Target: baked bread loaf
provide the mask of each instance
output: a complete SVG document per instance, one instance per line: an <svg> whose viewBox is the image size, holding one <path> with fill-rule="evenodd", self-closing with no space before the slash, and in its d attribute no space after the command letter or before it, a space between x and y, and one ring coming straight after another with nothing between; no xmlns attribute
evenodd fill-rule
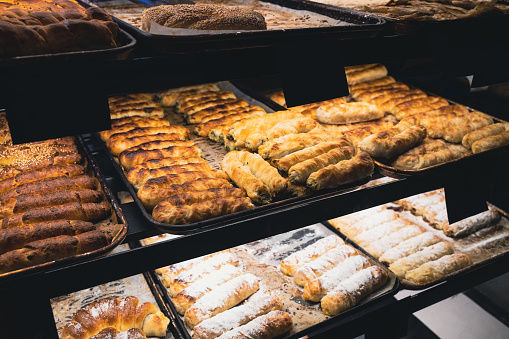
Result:
<svg viewBox="0 0 509 339"><path fill-rule="evenodd" d="M143 12L142 17L142 29L150 32L150 22L153 21L165 27L182 28L206 30L266 30L267 26L264 17L260 14L256 12L238 7L232 7L220 5L212 5L203 4L199 5L172 5L151 7Z"/></svg>
<svg viewBox="0 0 509 339"><path fill-rule="evenodd" d="M104 329L110 327L122 332L133 328L142 330L145 335L152 336L165 337L169 320L154 304L147 302L141 304L137 298L132 295L122 299L112 298L103 299L92 302L88 308L77 311L73 316L71 322L65 325L62 331L62 339L88 338L98 333Z"/></svg>

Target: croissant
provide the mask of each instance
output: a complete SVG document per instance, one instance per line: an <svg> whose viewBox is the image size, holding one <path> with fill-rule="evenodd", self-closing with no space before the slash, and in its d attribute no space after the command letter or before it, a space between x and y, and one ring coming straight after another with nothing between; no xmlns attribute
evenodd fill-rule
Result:
<svg viewBox="0 0 509 339"><path fill-rule="evenodd" d="M122 299L112 298L103 299L92 302L88 308L77 311L73 316L71 322L65 325L62 331L62 339L88 338L98 333L105 328L112 327L120 331L125 331L134 328L140 329L148 336L152 336L165 337L169 320L154 304L147 302L141 304L137 298L132 295Z"/></svg>

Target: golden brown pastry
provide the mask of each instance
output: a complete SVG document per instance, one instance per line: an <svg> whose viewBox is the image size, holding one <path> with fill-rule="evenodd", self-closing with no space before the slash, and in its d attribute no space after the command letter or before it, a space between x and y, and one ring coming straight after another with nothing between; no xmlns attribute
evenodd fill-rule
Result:
<svg viewBox="0 0 509 339"><path fill-rule="evenodd" d="M441 241L441 238L431 232L425 232L416 236L406 240L392 248L384 252L384 253L379 259L379 261L387 265L387 266L395 262L400 259L407 257L419 251L428 246L433 245Z"/></svg>
<svg viewBox="0 0 509 339"><path fill-rule="evenodd" d="M446 242L440 242L433 245L424 248L419 251L412 254L406 257L400 259L392 263L388 268L397 275L400 279L404 278L406 273L411 270L416 268L427 262L436 260L446 255L452 254L454 250L450 244Z"/></svg>
<svg viewBox="0 0 509 339"><path fill-rule="evenodd" d="M215 129L222 129L226 126L230 126L234 123L243 119L261 116L266 114L264 110L260 107L251 105L252 106L243 107L229 111L227 112L234 112L234 114L230 114L220 117L216 117L200 124L194 127L194 133L201 136L207 136L216 142L220 141L216 138L212 138L208 135Z"/></svg>
<svg viewBox="0 0 509 339"><path fill-rule="evenodd" d="M375 64L372 66L367 68L354 71L350 72L346 74L347 82L350 86L364 82L379 79L387 76L388 72L385 66L381 64Z"/></svg>
<svg viewBox="0 0 509 339"><path fill-rule="evenodd" d="M126 331L118 331L116 328L109 327L102 330L98 333L89 339L148 339L142 331L138 329L134 328L130 329Z"/></svg>
<svg viewBox="0 0 509 339"><path fill-rule="evenodd" d="M283 107L287 108L286 103L286 102L283 90L276 90L278 91L269 92L271 93L267 94L268 98Z"/></svg>
<svg viewBox="0 0 509 339"><path fill-rule="evenodd" d="M142 29L150 32L150 22L153 21L165 27L181 28L205 30L266 30L267 26L264 17L257 12L239 7L219 5L199 4L201 5L176 5L158 6L150 8L144 11L142 15Z"/></svg>
<svg viewBox="0 0 509 339"><path fill-rule="evenodd" d="M275 310L258 317L244 325L243 325L225 333L218 337L218 339L250 338L257 339L270 339L278 337L288 332L292 329L293 324L291 316L287 313L279 310Z"/></svg>
<svg viewBox="0 0 509 339"><path fill-rule="evenodd" d="M174 133L179 134L185 139L190 139L190 133L188 129L182 126L159 126L157 127L150 127L136 128L132 130L125 132L120 133L116 133L110 136L106 143L109 150L112 146L112 145L118 142L127 138L131 138L139 136L152 135L162 133Z"/></svg>
<svg viewBox="0 0 509 339"><path fill-rule="evenodd" d="M215 105L204 104L199 106L208 106L204 108L195 108L196 106L191 107L197 110L192 113L186 113L186 121L189 123L196 124L209 121L215 117L220 117L227 116L229 111L239 108L244 107L246 108L250 105L243 99L235 99L233 100L228 100L223 102L219 102ZM233 114L233 112L230 113Z"/></svg>
<svg viewBox="0 0 509 339"><path fill-rule="evenodd" d="M472 146L472 151L474 154L486 151L492 149L509 145L509 131L507 131L502 133L484 138L473 143Z"/></svg>
<svg viewBox="0 0 509 339"><path fill-rule="evenodd" d="M360 127L354 127L355 125L349 130L340 134L344 137L351 141L354 146L357 146L362 140L371 135L390 128L394 127L395 123L391 120L386 120L382 119L382 120Z"/></svg>
<svg viewBox="0 0 509 339"><path fill-rule="evenodd" d="M242 106L234 108L222 110L218 110L217 112L213 112L209 114L204 114L201 119L201 123L206 123L212 120L215 120L242 113L256 113L265 112L261 107L253 105L247 106ZM253 114L252 117L264 115L262 114ZM206 109L203 113L207 113Z"/></svg>
<svg viewBox="0 0 509 339"><path fill-rule="evenodd" d="M136 116L143 117L153 117L155 116L163 118L165 114L163 108L159 106L155 107L140 107L138 108L126 106L125 108L121 108L110 112L111 119L119 119L127 117L132 117Z"/></svg>
<svg viewBox="0 0 509 339"><path fill-rule="evenodd" d="M365 243L369 243L380 240L380 239L397 231L411 224L410 222L400 218L389 222L383 223L359 234L351 238L362 247Z"/></svg>
<svg viewBox="0 0 509 339"><path fill-rule="evenodd" d="M308 263L311 262L334 248L341 245L344 245L344 241L339 237L334 235L330 235L317 241L314 243L299 251L293 253L281 261L280 268L285 275L292 276L296 273L299 268Z"/></svg>
<svg viewBox="0 0 509 339"><path fill-rule="evenodd" d="M420 284L425 284L440 279L449 274L464 268L472 264L472 262L469 256L461 253L457 254L453 254L444 256L437 260L426 263L406 273L405 279Z"/></svg>
<svg viewBox="0 0 509 339"><path fill-rule="evenodd" d="M110 97L109 96L108 101L110 105L120 105L118 106L147 102L151 102L155 100L155 98L153 94L149 93L132 93L130 94Z"/></svg>
<svg viewBox="0 0 509 339"><path fill-rule="evenodd" d="M0 226L1 229L10 228L18 226L48 221L63 219L89 221L96 221L103 220L111 214L111 207L106 203L81 203L76 202L60 205L34 208L21 213L9 216L3 219Z"/></svg>
<svg viewBox="0 0 509 339"><path fill-rule="evenodd" d="M228 281L242 274L242 270L230 264L226 264L215 270L213 270L199 278L175 295L172 299L172 301L178 313L182 315L201 297L215 288Z"/></svg>
<svg viewBox="0 0 509 339"><path fill-rule="evenodd" d="M151 160L172 157L170 158L181 157L194 157L192 158L200 157L202 153L200 148L195 145L193 146L172 146L167 148L151 150L138 150L130 152L124 152L119 158L119 160L124 169L128 170L134 166Z"/></svg>
<svg viewBox="0 0 509 339"><path fill-rule="evenodd" d="M185 312L185 320L189 327L192 328L205 320L210 318L235 306L254 293L259 289L259 279L255 276L249 273L235 278L221 285L217 288L208 293L201 298Z"/></svg>
<svg viewBox="0 0 509 339"><path fill-rule="evenodd" d="M15 199L20 195L25 194L32 194L37 191L40 194L45 194L55 192L61 190L66 190L70 189L74 190L81 189L96 189L97 183L95 179L87 175L80 175L68 178L64 176L60 177L43 179L36 181L22 184L15 188L0 194L0 201L2 204L7 202L8 200Z"/></svg>
<svg viewBox="0 0 509 339"><path fill-rule="evenodd" d="M335 136L324 132L321 128L317 128L307 133L292 134L268 141L259 147L258 152L264 159L276 160L294 152L319 144L321 142L333 140Z"/></svg>
<svg viewBox="0 0 509 339"><path fill-rule="evenodd" d="M345 138L339 138L334 140L330 141L323 142L311 147L306 148L288 155L280 159L274 161L275 165L280 171L284 172L288 172L291 167L306 160L311 159L326 153L334 149L347 146L351 146L350 142Z"/></svg>
<svg viewBox="0 0 509 339"><path fill-rule="evenodd" d="M380 95L385 94L395 93L404 90L410 90L407 84L399 82L392 83L370 87L360 89L356 90L350 90L351 94L351 97L358 101L368 101Z"/></svg>
<svg viewBox="0 0 509 339"><path fill-rule="evenodd" d="M312 189L317 190L336 187L357 181L358 180L368 177L374 172L374 164L368 153L361 152L349 159L341 161L334 165L330 165L311 174L306 181L306 185Z"/></svg>
<svg viewBox="0 0 509 339"><path fill-rule="evenodd" d="M305 183L311 174L330 165L336 164L340 161L350 159L355 156L356 150L351 146L343 146L345 147L335 148L325 153L318 156L293 165L288 171L288 179L295 184L301 184Z"/></svg>
<svg viewBox="0 0 509 339"><path fill-rule="evenodd" d="M238 157L236 152L228 152L221 162L221 169L226 172L231 180L239 187L243 189L247 192L248 197L258 204L270 203L272 194L269 187L253 174L250 168L243 163Z"/></svg>
<svg viewBox="0 0 509 339"><path fill-rule="evenodd" d="M356 238L362 234L366 232L381 226L388 223L397 222L399 223L399 217L397 213L393 210L389 209L382 209L382 210L375 212L372 214L359 219L359 220L354 219L351 223L343 224L339 224L339 230L346 235L352 239Z"/></svg>
<svg viewBox="0 0 509 339"><path fill-rule="evenodd" d="M177 88L168 90L157 95L161 98L162 105L166 107L171 106L175 106L180 98L204 92L213 91L220 91L216 84L205 84L201 85L197 85L182 87Z"/></svg>
<svg viewBox="0 0 509 339"><path fill-rule="evenodd" d="M408 92L406 91L399 92L402 93L406 92L409 94L399 96L395 94L395 97L387 101L383 101L380 105L380 106L385 112L389 112L389 113L398 105L411 101L427 98L427 94L426 94L419 90L410 90ZM378 98L375 98L374 101L378 100Z"/></svg>
<svg viewBox="0 0 509 339"><path fill-rule="evenodd" d="M168 157L160 159L154 159L138 164L134 166L128 171L126 176L129 177L131 170L134 174L143 169L154 169L179 165L191 164L196 163L207 163L206 160L200 157L191 157L187 158L175 157Z"/></svg>
<svg viewBox="0 0 509 339"><path fill-rule="evenodd" d="M384 252L394 247L400 243L406 240L423 233L419 227L415 225L409 225L394 232L378 240L371 243L365 243L364 248L365 250L376 258L378 258L382 256Z"/></svg>
<svg viewBox="0 0 509 339"><path fill-rule="evenodd" d="M326 106L321 106L316 113L316 118L319 122L329 124L344 124L360 122L374 120L382 118L385 114L382 110L379 110L377 106L362 102L352 102L330 107Z"/></svg>
<svg viewBox="0 0 509 339"><path fill-rule="evenodd" d="M245 143L245 147L252 151L257 151L259 146L263 143L270 140L278 138L285 135L291 134L306 133L320 126L314 119L306 118L296 118L283 121L278 123L271 128L269 130L251 133L246 139Z"/></svg>
<svg viewBox="0 0 509 339"><path fill-rule="evenodd" d="M137 194L146 209L151 211L157 204L166 198L174 195L190 191L200 191L212 188L225 188L232 187L228 180L217 178L204 178L186 182L182 184L177 184L155 190L144 190L140 189Z"/></svg>
<svg viewBox="0 0 509 339"><path fill-rule="evenodd" d="M396 82L394 78L390 76L386 76L375 80L367 81L360 83L352 85L350 85L350 91L353 92L365 89L373 88L379 86L388 85Z"/></svg>
<svg viewBox="0 0 509 339"><path fill-rule="evenodd" d="M327 106L331 106L338 105L346 103L346 98L344 97L338 97L340 98L336 98L328 100L306 104L298 106L288 108L288 111L289 110L296 113L300 113L306 117L311 118L315 118L314 115L319 107L322 106L326 105Z"/></svg>
<svg viewBox="0 0 509 339"><path fill-rule="evenodd" d="M396 116L396 118L400 120L407 116L410 109L421 107L428 107L431 105L441 105L438 107L447 106L448 104L447 100L439 97L434 97L428 96L428 97L417 99L409 100L398 104L389 111Z"/></svg>
<svg viewBox="0 0 509 339"><path fill-rule="evenodd" d="M2 219L10 215L17 213L21 213L33 208L59 205L73 202L88 203L99 203L103 198L102 194L95 190L89 189L71 189L67 190L59 190L49 193L41 193L21 194L13 199L7 200L0 205L0 218Z"/></svg>
<svg viewBox="0 0 509 339"><path fill-rule="evenodd" d="M403 154L396 158L391 164L391 166L399 169L406 170L417 170L432 166L450 161L464 157L470 154L468 150L461 146L457 146L448 148L440 149L422 154L408 154L410 155Z"/></svg>
<svg viewBox="0 0 509 339"><path fill-rule="evenodd" d="M132 167L126 175L129 182L135 189L139 189L147 180L164 176L170 174L175 174L187 172L206 171L210 171L212 170L211 166L207 163L201 162L196 163L177 165L152 169L143 168L139 168L134 171Z"/></svg>
<svg viewBox="0 0 509 339"><path fill-rule="evenodd" d="M64 176L71 177L84 174L86 170L84 166L77 164L69 164L67 165L55 165L42 168L30 171L24 171L11 178L0 180L0 193L13 189L23 184L40 180L42 179L58 177Z"/></svg>
<svg viewBox="0 0 509 339"><path fill-rule="evenodd" d="M122 299L118 299L113 297L92 302L88 308L77 311L73 316L71 322L65 325L62 331L62 339L74 339L93 336L105 328L112 327L120 331L125 331L133 328L142 330L148 336L165 337L169 319L153 304L149 302L141 304L137 298L132 295Z"/></svg>
<svg viewBox="0 0 509 339"><path fill-rule="evenodd" d="M196 114L205 110L209 109L207 114L214 113L220 110L224 110L229 108L233 108L245 106L248 106L248 103L243 99L213 99L198 104L181 109L181 111L184 115L185 119L187 120Z"/></svg>
<svg viewBox="0 0 509 339"><path fill-rule="evenodd" d="M211 200L207 200L187 205L172 206L168 208L158 205L154 209L153 214L153 218L158 221L165 223L179 225L193 223L204 220L245 210L250 209L255 207L248 197L225 197Z"/></svg>
<svg viewBox="0 0 509 339"><path fill-rule="evenodd" d="M101 233L98 229L73 236L67 235L63 235L35 241L25 244L22 248L13 250L0 255L0 273L4 273L48 262L75 255L92 251L107 246L112 240L111 235Z"/></svg>
<svg viewBox="0 0 509 339"><path fill-rule="evenodd" d="M112 128L112 129L99 132L100 138L106 143L110 137L115 134L131 131L137 128L156 127L170 126L169 122L161 124L160 120L145 119L143 120L139 120L135 122L127 123Z"/></svg>
<svg viewBox="0 0 509 339"><path fill-rule="evenodd" d="M192 106L203 103L208 101L222 99L237 99L233 92L229 91L211 91L206 91L188 95L180 96L178 100L177 99L176 110L178 112L182 112L186 109Z"/></svg>
<svg viewBox="0 0 509 339"><path fill-rule="evenodd" d="M351 277L343 282L337 287L326 295L321 301L321 307L323 312L327 315L336 315L358 304L360 300L366 297L373 292L380 288L386 283L388 276L384 270L377 266L371 266L356 273Z"/></svg>
<svg viewBox="0 0 509 339"><path fill-rule="evenodd" d="M318 278L307 283L304 287L303 299L318 302L326 295L344 281L357 272L370 266L370 262L362 255L355 255L349 257L342 261L336 266L326 272Z"/></svg>
<svg viewBox="0 0 509 339"><path fill-rule="evenodd" d="M149 121L160 124L157 126L168 126L170 125L168 120L167 119L155 116L153 117L146 117L135 116L131 117L128 117L116 119L112 119L111 122L112 129L126 125L132 124L136 124L140 122L142 122Z"/></svg>
<svg viewBox="0 0 509 339"><path fill-rule="evenodd" d="M389 130L382 131L367 137L358 144L359 148L363 151L369 153L372 157L377 158L390 159L412 148L422 142L426 136L426 130L424 127L417 125L409 126L404 123L400 123Z"/></svg>
<svg viewBox="0 0 509 339"><path fill-rule="evenodd" d="M159 140L155 141L152 141L138 145L123 151L119 154L119 158L123 157L123 154L125 154L139 150L151 150L164 149L175 146L185 146L189 147L194 145L194 142L190 140Z"/></svg>
<svg viewBox="0 0 509 339"><path fill-rule="evenodd" d="M160 133L156 134L148 135L143 135L130 138L121 139L114 142L110 143L110 148L109 150L112 155L117 156L122 152L126 150L146 143L158 141L178 141L185 140L185 136L181 134L177 133Z"/></svg>
<svg viewBox="0 0 509 339"><path fill-rule="evenodd" d="M470 150L472 148L472 144L477 141L485 138L491 136L499 134L509 130L509 123L495 123L497 124L492 124L471 132L465 135L462 140L462 145Z"/></svg>

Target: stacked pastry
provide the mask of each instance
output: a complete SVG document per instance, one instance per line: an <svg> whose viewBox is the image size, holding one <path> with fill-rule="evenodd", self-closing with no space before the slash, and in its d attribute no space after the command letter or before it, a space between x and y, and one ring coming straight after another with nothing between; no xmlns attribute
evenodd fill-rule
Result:
<svg viewBox="0 0 509 339"><path fill-rule="evenodd" d="M0 146L0 274L11 271L78 254L92 251L107 245L112 241L111 235L102 233L94 223L108 218L111 213L111 206L104 201L96 179L88 174L87 169L72 137L64 138L12 146Z"/></svg>
<svg viewBox="0 0 509 339"><path fill-rule="evenodd" d="M331 224L361 246L369 253L386 265L400 278L418 284L430 283L456 271L471 265L471 260L466 254L456 253L450 243L444 241L438 236L401 217L394 210L381 206L346 216L330 220Z"/></svg>
<svg viewBox="0 0 509 339"><path fill-rule="evenodd" d="M201 339L224 338L233 338L244 336L251 338L272 338L289 331L292 326L292 319L287 313L280 311L283 305L277 296L258 292L260 285L259 278L249 273L245 273L237 266L239 262L230 250L226 250L165 267L156 270L167 288L177 312L184 316L187 325L194 330L193 338Z"/></svg>
<svg viewBox="0 0 509 339"><path fill-rule="evenodd" d="M86 309L81 309L74 314L71 321L65 325L62 331L62 339L76 339L80 338L101 339L113 339L117 338L138 339L144 339L148 336L165 337L169 320L155 305L149 302L142 303L141 305L137 297L130 296L120 299L113 297L92 302Z"/></svg>
<svg viewBox="0 0 509 339"><path fill-rule="evenodd" d="M1 2L0 7L0 53L0 57L11 57L28 55L104 49L117 47L116 39L119 29L108 14L98 7L92 7L85 9L75 2L62 0L54 1L36 0L38 1L25 0L14 2Z"/></svg>
<svg viewBox="0 0 509 339"><path fill-rule="evenodd" d="M416 195L395 202L415 215L421 217L433 227L439 230L443 230L444 234L450 237L462 237L473 233L493 225L500 219L500 214L490 205L488 210L475 215L452 224L448 222L447 210L445 202L445 196L443 188L425 193Z"/></svg>
<svg viewBox="0 0 509 339"><path fill-rule="evenodd" d="M12 141L5 112L0 112L0 146L11 145L12 145Z"/></svg>
<svg viewBox="0 0 509 339"><path fill-rule="evenodd" d="M321 303L322 311L328 315L336 315L356 305L363 299L384 285L388 278L387 272L377 266L371 266L370 262L351 246L344 243L345 241L334 235L321 239L309 246L290 255L281 262L281 271L285 274L294 277L296 284L304 287L303 299Z"/></svg>
<svg viewBox="0 0 509 339"><path fill-rule="evenodd" d="M138 94L111 99L110 103L112 115L112 129L100 133L110 152L115 155L126 172L127 179L137 191L137 195L147 210L151 211L155 220L171 224L186 224L255 207L242 189L233 188L224 172L213 169L201 156L201 149L189 140L190 136L189 130L182 126L171 126L168 120L164 119L161 105L152 94Z"/></svg>
<svg viewBox="0 0 509 339"><path fill-rule="evenodd" d="M200 136L207 137L214 141L219 142L220 138L220 131L238 121L241 121L251 117L261 116L266 114L264 110L258 106L250 105L243 99L236 98L233 92L229 91L221 91L215 84L206 84L197 86L183 87L170 90L159 94L162 104L167 107L175 107L175 112L183 114L184 118L187 123L196 125L194 128L194 133Z"/></svg>

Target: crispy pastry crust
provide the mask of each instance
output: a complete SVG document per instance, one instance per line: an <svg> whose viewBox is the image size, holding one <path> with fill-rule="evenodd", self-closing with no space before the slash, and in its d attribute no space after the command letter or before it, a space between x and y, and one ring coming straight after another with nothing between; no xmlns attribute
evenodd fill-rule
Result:
<svg viewBox="0 0 509 339"><path fill-rule="evenodd" d="M424 127L416 125L410 126L404 123L401 123L392 128L369 136L360 142L358 146L363 151L369 153L372 157L388 159L392 158L412 148L420 143L426 136L426 130Z"/></svg>
<svg viewBox="0 0 509 339"><path fill-rule="evenodd" d="M204 84L202 85L198 85L182 87L177 88L168 90L164 92L159 93L158 95L161 100L161 104L166 107L175 106L180 98L187 96L209 91L220 91L216 84Z"/></svg>
<svg viewBox="0 0 509 339"><path fill-rule="evenodd" d="M351 102L340 105L330 106L320 106L316 113L316 118L319 122L329 124L344 124L368 121L383 118L385 113L376 106L363 102Z"/></svg>
<svg viewBox="0 0 509 339"><path fill-rule="evenodd" d="M148 143L158 141L178 141L185 140L185 136L179 133L159 133L157 134L145 135L129 138L127 138L110 143L109 152L115 156L117 156L122 152L128 149L142 145Z"/></svg>
<svg viewBox="0 0 509 339"><path fill-rule="evenodd" d="M204 92L200 92L195 94L182 96L177 100L177 104L176 106L177 112L181 112L186 109L192 106L213 100L224 99L236 99L234 93L230 91L208 91Z"/></svg>
<svg viewBox="0 0 509 339"><path fill-rule="evenodd" d="M450 244L446 242L439 242L439 243L426 247L421 250L406 257L400 259L391 264L389 268L392 271L400 278L404 278L406 273L411 270L418 267L427 262L439 259L440 257L451 254L455 251Z"/></svg>
<svg viewBox="0 0 509 339"><path fill-rule="evenodd" d="M334 165L343 160L350 159L355 156L356 150L351 146L343 146L345 147L335 148L323 154L296 164L288 170L288 179L295 184L301 184L305 183L311 174L330 165Z"/></svg>
<svg viewBox="0 0 509 339"><path fill-rule="evenodd" d="M186 122L194 124L203 123L213 119L222 117L230 114L234 114L235 110L241 108L246 108L250 105L243 99L235 99L235 100L221 104L202 109L187 117Z"/></svg>
<svg viewBox="0 0 509 339"><path fill-rule="evenodd" d="M190 133L188 129L182 126L159 126L157 127L149 127L137 128L130 130L126 132L112 134L107 140L106 144L109 150L112 146L122 140L127 138L131 138L141 136L151 135L163 133L175 133L181 135L185 139L190 139Z"/></svg>
<svg viewBox="0 0 509 339"><path fill-rule="evenodd" d="M472 151L474 154L486 151L492 149L504 146L509 145L509 131L507 131L502 133L484 138L473 143L472 146Z"/></svg>
<svg viewBox="0 0 509 339"><path fill-rule="evenodd" d="M392 167L405 170L417 170L450 161L464 157L471 153L462 146L456 146L458 147L442 148L422 154L403 154L396 158L391 164Z"/></svg>
<svg viewBox="0 0 509 339"><path fill-rule="evenodd" d="M365 250L376 258L378 258L383 255L384 252L394 247L400 243L424 232L416 225L409 225L382 238L378 240L371 243L366 243L364 247Z"/></svg>
<svg viewBox="0 0 509 339"><path fill-rule="evenodd" d="M441 241L440 237L430 232L425 232L421 234L406 240L392 248L384 252L384 253L379 259L379 261L388 266L393 263L400 259L407 257L410 255L419 251L425 247L433 245Z"/></svg>
<svg viewBox="0 0 509 339"><path fill-rule="evenodd" d="M138 119L131 122L122 124L117 126L112 125L112 129L99 132L101 138L105 143L113 134L124 133L139 128L155 127L159 127L170 126L169 120L164 119L160 119L162 118L156 120L148 118L137 117Z"/></svg>
<svg viewBox="0 0 509 339"><path fill-rule="evenodd" d="M191 191L199 191L214 188L225 188L232 187L228 180L217 178L203 178L186 182L182 184L175 184L164 188L160 188L154 191L150 190L146 191L141 189L137 192L138 196L146 209L151 211L157 204L168 197L181 193Z"/></svg>
<svg viewBox="0 0 509 339"><path fill-rule="evenodd" d="M241 211L256 207L251 202L250 198L246 197L241 198L235 197L225 197L195 203L191 205L187 205L173 206L169 208L159 207L159 203L154 209L153 214L154 219L161 222L180 225L192 223Z"/></svg>
<svg viewBox="0 0 509 339"><path fill-rule="evenodd" d="M127 124L135 124L139 122L146 121L150 121L155 122L160 124L160 126L168 126L170 125L168 120L164 118L158 117L144 117L134 116L132 117L128 117L116 119L112 119L111 121L111 125L113 129L117 127L120 127Z"/></svg>
<svg viewBox="0 0 509 339"><path fill-rule="evenodd" d="M387 76L374 80L364 82L353 85L350 86L350 91L353 92L360 90L386 85L396 82L394 78L390 76Z"/></svg>
<svg viewBox="0 0 509 339"><path fill-rule="evenodd" d="M247 102L243 99L239 99L235 98L236 99L213 99L209 100L181 109L181 111L184 115L185 119L188 120L192 116L202 111L210 108L212 112L216 111L219 106L220 109L233 108L241 106L248 106Z"/></svg>
<svg viewBox="0 0 509 339"><path fill-rule="evenodd" d="M306 181L306 185L312 189L317 190L336 187L357 181L358 180L368 177L374 172L374 164L368 153L361 152L350 159L341 161L334 165L330 165L311 174Z"/></svg>
<svg viewBox="0 0 509 339"><path fill-rule="evenodd" d="M225 333L217 338L220 339L249 338L258 339L268 339L280 336L292 329L293 323L291 317L288 313L279 310L275 310L256 318L250 322Z"/></svg>
<svg viewBox="0 0 509 339"><path fill-rule="evenodd" d="M431 105L441 105L440 107L448 105L448 102L444 98L427 96L427 97L418 99L408 100L398 104L389 111L396 116L396 118L400 120L406 116L406 111L411 108L424 107Z"/></svg>
<svg viewBox="0 0 509 339"><path fill-rule="evenodd" d="M246 106L248 107L243 107L229 111L235 114L230 114L220 117L216 117L200 124L194 127L194 133L201 136L209 136L210 132L214 129L221 129L226 126L230 126L234 123L243 119L261 116L266 114L264 110L257 106ZM217 141L217 140L211 139Z"/></svg>
<svg viewBox="0 0 509 339"><path fill-rule="evenodd" d="M153 159L146 162L141 163L132 167L127 173L129 174L130 171L136 172L141 169L154 169L171 166L178 165L190 164L195 163L207 163L206 160L200 157L191 157L187 158L175 157L166 157L168 158L157 159Z"/></svg>
<svg viewBox="0 0 509 339"><path fill-rule="evenodd" d="M502 133L509 130L509 123L495 123L497 124L492 124L471 132L465 135L462 140L462 145L467 148L471 150L473 143L484 138Z"/></svg>
<svg viewBox="0 0 509 339"><path fill-rule="evenodd" d="M307 133L292 134L281 137L265 143L259 147L258 152L264 159L276 160L294 152L319 144L321 142L333 140L335 136L325 132L321 128L317 128Z"/></svg>
<svg viewBox="0 0 509 339"><path fill-rule="evenodd" d="M462 220L452 224L446 224L443 228L444 234L450 237L461 237L475 232L480 229L488 227L492 225L500 219L500 215L494 208Z"/></svg>
<svg viewBox="0 0 509 339"><path fill-rule="evenodd" d="M368 81L379 79L387 76L388 72L385 66L381 64L376 64L367 68L354 71L350 72L351 73L346 74L347 80L348 85L352 86L353 85Z"/></svg>
<svg viewBox="0 0 509 339"><path fill-rule="evenodd" d="M425 284L439 279L451 273L466 267L472 264L470 257L462 253L458 254L453 254L444 256L437 260L426 263L408 272L405 276L406 279L419 284Z"/></svg>
<svg viewBox="0 0 509 339"><path fill-rule="evenodd" d="M195 145L193 146L173 146L166 148L150 150L137 150L130 152L123 152L119 159L120 162L124 169L128 170L134 166L154 159L160 159L170 157L201 157L201 149Z"/></svg>

